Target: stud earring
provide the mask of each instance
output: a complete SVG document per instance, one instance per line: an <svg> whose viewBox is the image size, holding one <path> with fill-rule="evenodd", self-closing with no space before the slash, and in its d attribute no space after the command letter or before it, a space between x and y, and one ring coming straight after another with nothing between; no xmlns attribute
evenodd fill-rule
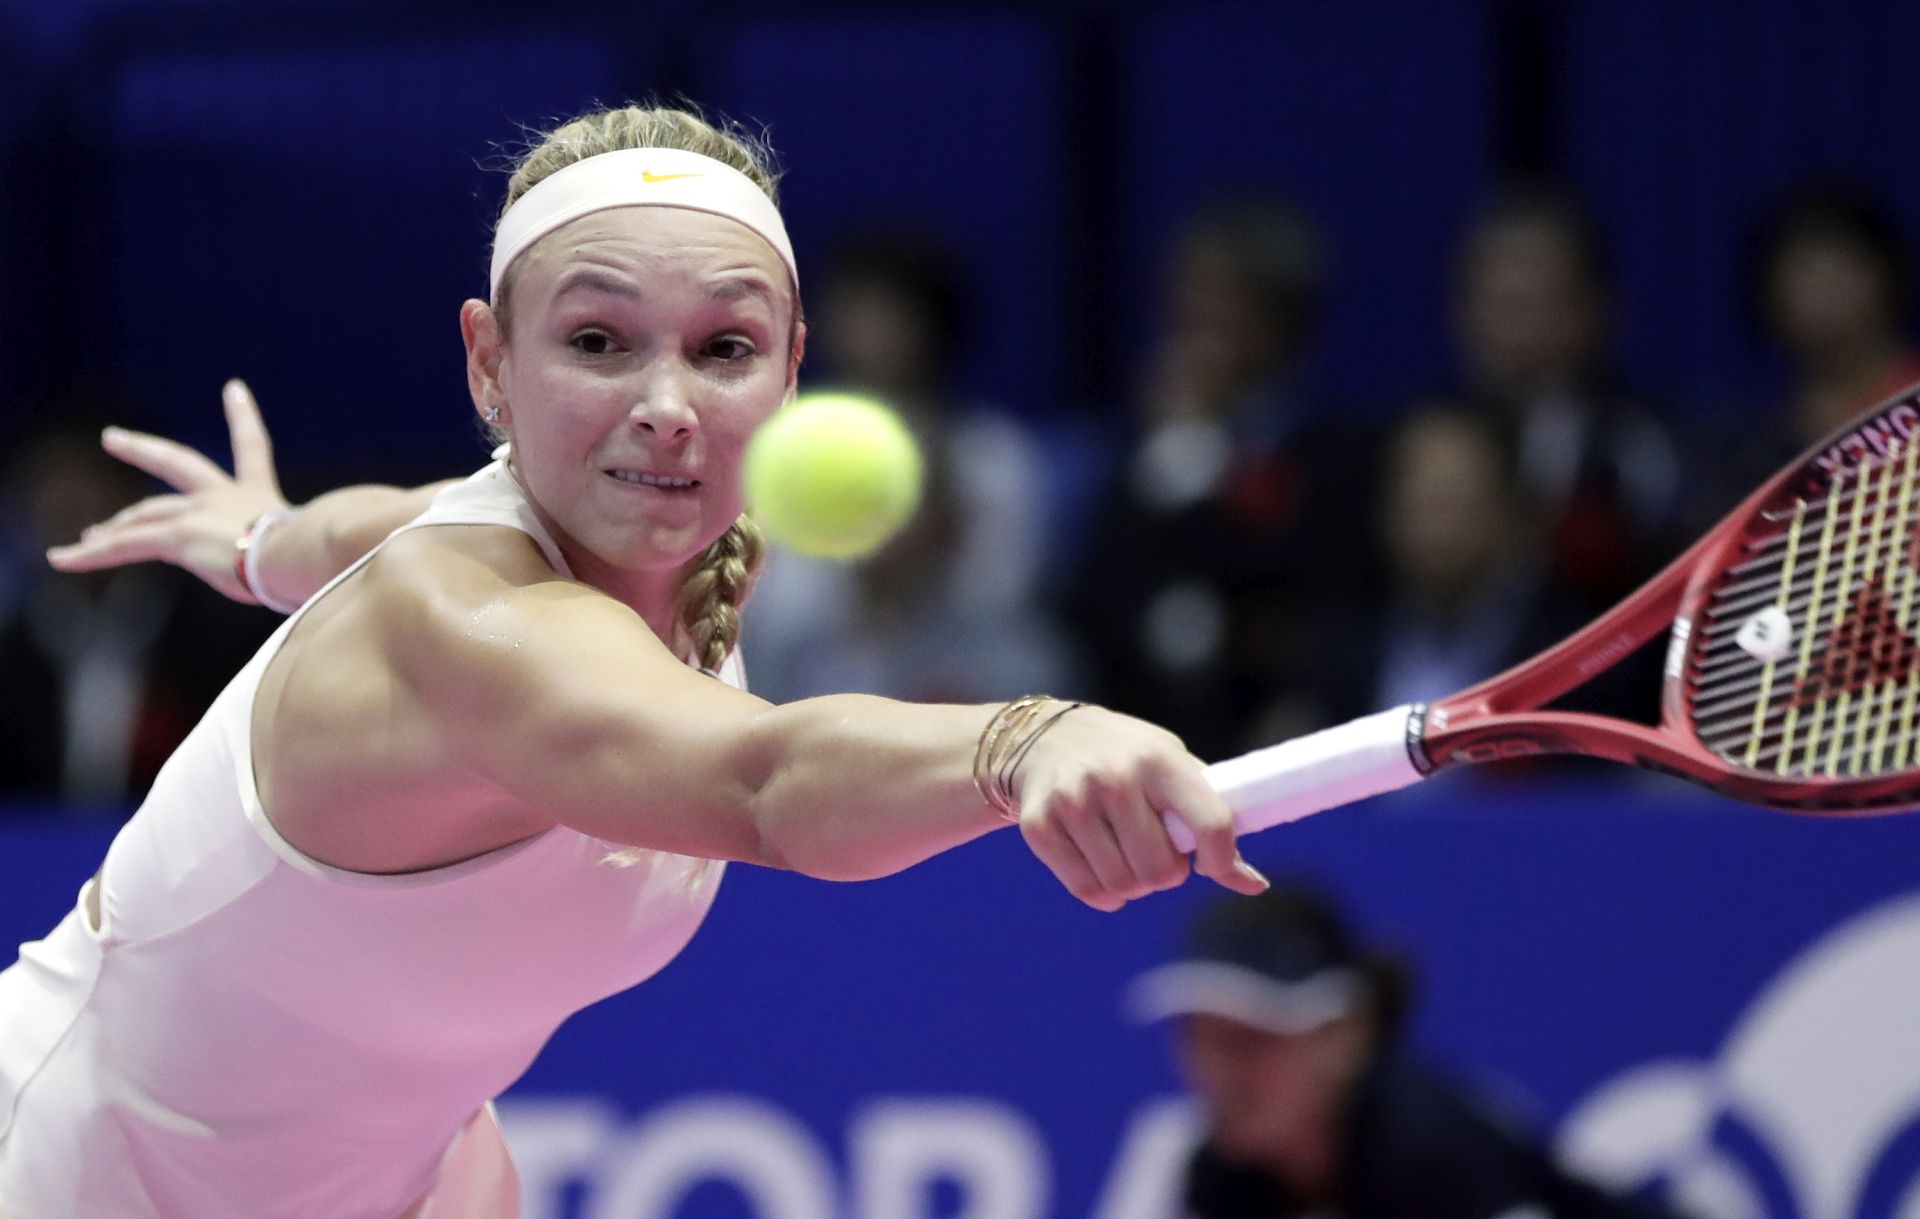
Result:
<svg viewBox="0 0 1920 1219"><path fill-rule="evenodd" d="M483 417L487 423L495 425L500 423L502 416L502 407L496 403L489 403L483 410Z"/></svg>

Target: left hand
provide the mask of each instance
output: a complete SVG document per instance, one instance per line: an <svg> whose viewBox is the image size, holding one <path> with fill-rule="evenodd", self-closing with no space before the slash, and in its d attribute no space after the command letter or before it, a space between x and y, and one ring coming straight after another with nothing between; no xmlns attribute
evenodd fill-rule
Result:
<svg viewBox="0 0 1920 1219"><path fill-rule="evenodd" d="M236 541L262 513L287 506L277 480L270 439L250 390L238 379L227 382L222 395L236 467L232 476L196 450L164 437L110 427L101 436L104 450L166 483L174 493L151 496L86 529L76 543L52 548L46 553L51 566L66 572L94 571L154 559L181 567L231 599L252 605L256 599L235 575Z"/></svg>

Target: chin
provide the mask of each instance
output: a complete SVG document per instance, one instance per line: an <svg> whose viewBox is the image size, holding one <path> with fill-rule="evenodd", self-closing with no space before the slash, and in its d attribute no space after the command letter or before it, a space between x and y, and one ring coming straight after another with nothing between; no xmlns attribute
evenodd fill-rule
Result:
<svg viewBox="0 0 1920 1219"><path fill-rule="evenodd" d="M696 561L720 534L708 538L703 534L684 533L676 530L669 534L648 536L640 539L627 539L624 545L610 549L606 556L609 561L622 568L635 571L679 570Z"/></svg>
<svg viewBox="0 0 1920 1219"><path fill-rule="evenodd" d="M692 536L677 536L670 540L663 539L658 552L667 565L682 566L696 561L725 531L724 527L708 533L703 532Z"/></svg>

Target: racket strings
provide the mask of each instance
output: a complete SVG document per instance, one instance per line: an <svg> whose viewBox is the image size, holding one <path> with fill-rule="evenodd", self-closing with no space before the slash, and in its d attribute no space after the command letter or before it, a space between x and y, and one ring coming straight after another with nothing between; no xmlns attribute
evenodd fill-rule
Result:
<svg viewBox="0 0 1920 1219"><path fill-rule="evenodd" d="M1730 669L1752 670L1754 657L1741 642L1741 631L1754 614L1771 606L1787 616L1794 626L1794 638L1803 636L1802 623L1812 622L1816 627L1823 614L1812 611L1817 600L1823 611L1829 611L1837 594L1835 576L1818 568L1809 572L1803 564L1801 572L1788 578L1774 577L1779 585L1773 596L1754 595L1750 589L1729 597L1725 589L1715 594L1705 613L1706 621L1696 643L1696 679L1717 686L1723 672ZM1858 556L1883 573L1877 578L1898 584L1902 572L1920 569L1920 565L1901 561L1900 544L1920 537L1920 512L1905 517L1904 531L1888 534L1882 529L1883 542L1859 552Z"/></svg>
<svg viewBox="0 0 1920 1219"><path fill-rule="evenodd" d="M1769 569L1724 585L1716 591L1712 605L1714 612L1720 616L1708 629L1713 636L1728 636L1739 627L1742 615L1777 600L1783 588L1794 600L1803 600L1803 594L1810 594L1815 577L1814 571L1805 565L1792 574L1790 582L1783 584L1784 550L1779 560L1771 564ZM1865 527L1859 542L1864 547L1877 551L1881 562L1903 560L1909 565L1920 568L1920 536L1915 530L1916 518L1920 513L1910 512L1903 516ZM1902 542L1907 553L1901 556Z"/></svg>
<svg viewBox="0 0 1920 1219"><path fill-rule="evenodd" d="M1888 558L1884 550L1906 540L1907 562L1920 567L1920 537L1913 532L1914 515L1920 508L1907 483L1920 456L1920 445L1899 448L1900 461L1888 460L1875 470L1868 460L1858 467L1850 484L1847 470L1835 476L1830 494L1819 500L1796 500L1793 509L1767 513L1768 519L1783 526L1748 548L1753 557L1729 568L1715 592L1714 608L1723 615L1739 611L1731 602L1744 598L1754 605L1771 599L1784 582L1797 580L1798 589L1806 589L1824 570L1821 566L1792 568L1786 564L1783 553L1792 543L1794 534L1820 534L1840 523L1847 531L1834 541L1837 550L1850 545L1868 545L1868 554ZM1886 510L1897 483L1900 496L1898 509L1890 514Z"/></svg>
<svg viewBox="0 0 1920 1219"><path fill-rule="evenodd" d="M1857 614L1849 614L1843 635L1859 631L1861 621L1874 621L1876 630L1868 638L1836 640L1812 649L1810 669L1804 680L1796 682L1787 697L1798 699L1804 705L1839 692L1856 690L1869 682L1907 677L1916 650L1920 645L1909 631L1901 627L1888 599L1876 593L1864 593L1856 599ZM1751 697L1771 684L1764 663L1749 664L1750 673L1742 680L1714 686L1708 696L1696 696L1693 709L1697 726L1706 727L1723 714L1749 706Z"/></svg>
<svg viewBox="0 0 1920 1219"><path fill-rule="evenodd" d="M1836 477L1829 497L1813 504L1803 500L1771 518L1786 525L1753 551L1759 556L1732 568L1709 602L1690 664L1690 716L1704 745L1732 762L1787 774L1863 775L1920 763L1916 713L1920 708L1920 641L1916 641L1915 586L1920 557L1915 476L1920 446L1907 445L1876 467L1870 459ZM1754 647L1745 628L1762 613L1788 628L1769 648Z"/></svg>
<svg viewBox="0 0 1920 1219"><path fill-rule="evenodd" d="M1850 511L1858 489L1843 489L1846 473L1835 478L1834 489L1830 494L1814 499L1797 499L1793 508L1767 510L1760 515L1760 519L1772 525L1785 525L1803 512L1809 528L1817 529L1829 512L1838 512L1843 519ZM1725 574L1730 577L1740 575L1767 562L1786 545L1786 534L1783 527L1748 545L1749 558L1729 567ZM1907 449L1898 449L1903 461L1889 461L1886 466L1903 465ZM1869 488L1867 494L1871 497L1873 489Z"/></svg>
<svg viewBox="0 0 1920 1219"><path fill-rule="evenodd" d="M1807 571L1805 566L1790 579L1775 578L1780 582L1774 596L1755 595L1750 589L1729 597L1724 589L1710 601L1696 647L1696 672L1699 679L1712 683L1727 668L1751 668L1752 656L1740 641L1741 630L1755 614L1771 606L1787 615L1795 625L1794 638L1800 637L1799 623L1820 619L1821 615L1809 613L1817 599L1829 610L1835 593L1835 577L1825 572ZM1920 565L1903 560L1901 543L1920 540L1920 511L1908 514L1901 523L1902 529L1860 553L1879 571L1878 581L1898 585L1904 571L1920 571Z"/></svg>

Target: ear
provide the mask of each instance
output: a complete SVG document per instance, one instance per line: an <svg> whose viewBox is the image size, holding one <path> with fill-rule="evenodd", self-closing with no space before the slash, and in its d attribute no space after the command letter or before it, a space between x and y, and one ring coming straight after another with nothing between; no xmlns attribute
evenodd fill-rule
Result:
<svg viewBox="0 0 1920 1219"><path fill-rule="evenodd" d="M488 304L476 298L463 302L460 312L461 333L466 352L466 367L470 393L474 406L484 416L489 407L500 407L502 411L500 422L506 422L506 398L501 376L502 363L505 355L504 339L497 315Z"/></svg>
<svg viewBox="0 0 1920 1219"><path fill-rule="evenodd" d="M807 324L803 321L796 323L786 376L785 391L783 401L790 401L797 392L797 376L803 360L807 336Z"/></svg>

